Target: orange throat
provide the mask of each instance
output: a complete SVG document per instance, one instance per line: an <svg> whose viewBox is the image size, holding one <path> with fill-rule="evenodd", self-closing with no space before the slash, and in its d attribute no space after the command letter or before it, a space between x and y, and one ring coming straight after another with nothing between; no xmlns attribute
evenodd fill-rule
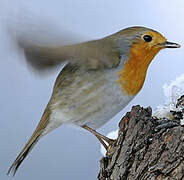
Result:
<svg viewBox="0 0 184 180"><path fill-rule="evenodd" d="M141 89L144 83L148 67L151 61L159 51L160 49L155 48L155 49L147 47L146 49L142 43L142 45L138 44L134 44L130 51L130 55L128 60L126 60L125 65L124 63L123 69L118 72L118 78L119 76L118 82L121 86L122 87L122 91L127 95L131 95L135 96Z"/></svg>

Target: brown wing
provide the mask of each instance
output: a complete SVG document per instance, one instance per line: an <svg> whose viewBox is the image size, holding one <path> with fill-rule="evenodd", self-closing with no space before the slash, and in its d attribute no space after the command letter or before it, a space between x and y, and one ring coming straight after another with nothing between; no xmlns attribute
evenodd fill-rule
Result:
<svg viewBox="0 0 184 180"><path fill-rule="evenodd" d="M26 59L26 60L31 67L40 72L51 69L54 67L63 63L66 61L71 63L72 64L76 64L80 66L84 66L88 68L89 69L110 68L115 67L119 64L120 60L120 56L118 52L114 51L113 43L106 42L105 39L100 39L102 40L91 41L83 43L73 45L63 46L50 47L30 46L22 45L22 47L25 53Z"/></svg>

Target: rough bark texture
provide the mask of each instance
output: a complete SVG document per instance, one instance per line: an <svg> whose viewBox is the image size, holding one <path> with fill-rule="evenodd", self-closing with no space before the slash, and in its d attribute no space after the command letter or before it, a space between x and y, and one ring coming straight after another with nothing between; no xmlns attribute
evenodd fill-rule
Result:
<svg viewBox="0 0 184 180"><path fill-rule="evenodd" d="M157 119L152 116L152 112L151 108L143 108L139 106L132 107L131 113L129 111L121 121L119 125L119 134L116 143L110 147L106 157L102 158L101 163L100 172L98 178L100 180L166 180L180 180L184 179L184 128L180 126L169 128L164 128L158 131L155 130L157 123Z"/></svg>

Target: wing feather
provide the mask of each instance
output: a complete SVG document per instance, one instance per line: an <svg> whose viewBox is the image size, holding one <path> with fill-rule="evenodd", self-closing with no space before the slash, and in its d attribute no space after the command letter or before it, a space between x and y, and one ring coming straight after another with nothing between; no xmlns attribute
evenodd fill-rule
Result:
<svg viewBox="0 0 184 180"><path fill-rule="evenodd" d="M63 46L48 47L34 46L21 45L24 51L27 63L34 69L40 72L51 69L65 62L66 61L71 63L72 64L76 64L80 66L84 66L89 69L93 69L94 70L102 68L111 68L115 67L119 64L120 60L120 56L118 52L114 52L110 46L106 45L106 43L102 40L95 41L91 41L78 44Z"/></svg>

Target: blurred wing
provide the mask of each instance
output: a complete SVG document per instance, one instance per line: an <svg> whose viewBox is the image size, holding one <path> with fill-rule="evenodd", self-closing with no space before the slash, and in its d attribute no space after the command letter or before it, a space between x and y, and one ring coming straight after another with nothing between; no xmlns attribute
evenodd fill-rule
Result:
<svg viewBox="0 0 184 180"><path fill-rule="evenodd" d="M26 4L22 3L15 7L13 6L9 9L0 13L1 14L0 18L4 28L10 37L13 43L13 46L18 44L24 51L26 58L26 60L31 67L39 72L46 72L44 71L52 69L58 65L63 63L66 58L66 56L64 58L63 47L60 52L56 46L57 44L61 47L81 42L85 40L86 38L75 32L71 31L60 25L59 25L57 21L48 15L43 15L39 13L35 13L26 6ZM69 51L65 51L65 56L66 54L68 58Z"/></svg>
<svg viewBox="0 0 184 180"><path fill-rule="evenodd" d="M71 32L60 26L48 16L43 18L40 14L33 13L23 7L22 9L12 10L4 16L3 23L10 35L20 46L24 51L27 63L35 70L39 72L44 72L54 68L66 61L80 66L84 66L90 69L96 69L104 67L110 68L116 66L119 61L118 53L117 55L116 52L112 52L112 50L117 48L110 47L114 43L110 42L106 42L105 38L95 41L91 41L83 43L78 43L84 40L84 38L75 33Z"/></svg>
<svg viewBox="0 0 184 180"><path fill-rule="evenodd" d="M61 64L65 62L64 61L65 58L61 56L63 55L57 55L57 53L54 48L47 48L35 46L31 47L29 47L23 48L25 54L25 58L28 64L29 65L35 70L41 72L51 69L55 68L56 66Z"/></svg>
<svg viewBox="0 0 184 180"><path fill-rule="evenodd" d="M112 52L110 47L104 45L103 40L99 40L95 41L91 41L83 43L73 45L63 46L47 47L33 46L29 46L21 45L24 51L26 58L26 60L31 67L40 72L51 69L54 67L63 63L66 61L71 63L72 64L76 64L80 66L83 66L89 69L93 69L93 70L101 68L111 68L115 67L119 64L120 60L120 56L119 56L118 52Z"/></svg>

